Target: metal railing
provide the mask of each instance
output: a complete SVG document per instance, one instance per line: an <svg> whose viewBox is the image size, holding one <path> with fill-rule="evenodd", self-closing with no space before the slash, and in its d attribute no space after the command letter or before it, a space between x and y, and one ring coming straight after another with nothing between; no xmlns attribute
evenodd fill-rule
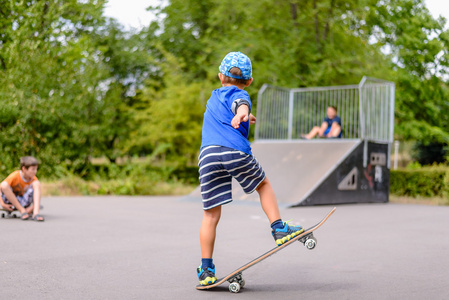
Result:
<svg viewBox="0 0 449 300"><path fill-rule="evenodd" d="M300 139L302 135L307 134L315 126L320 126L326 116L327 106L336 106L342 123L342 137L349 139L360 139L378 142L393 143L394 123L394 96L395 88L394 83L364 76L359 85L334 86L328 87L298 88L292 89L277 87L266 84L259 90L257 108L257 118L255 140L289 140Z"/></svg>

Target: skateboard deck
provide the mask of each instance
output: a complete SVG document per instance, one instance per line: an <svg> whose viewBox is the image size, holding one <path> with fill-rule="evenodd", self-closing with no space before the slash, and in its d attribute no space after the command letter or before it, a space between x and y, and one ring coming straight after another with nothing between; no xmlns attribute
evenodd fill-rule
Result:
<svg viewBox="0 0 449 300"><path fill-rule="evenodd" d="M324 224L327 220L335 211L337 207L334 207L320 222L313 226L307 229L302 233L289 241L280 246L278 246L247 263L242 266L224 277L218 279L214 284L205 286L199 285L196 286L196 289L201 290L205 290L214 288L222 284L226 281L230 282L229 287L229 291L234 293L238 293L245 284L242 276L242 272L246 270L267 258L288 246L292 244L296 241L302 242L307 248L311 250L315 248L317 241L315 237L313 236L313 232Z"/></svg>
<svg viewBox="0 0 449 300"><path fill-rule="evenodd" d="M21 218L21 215L19 211L15 209L12 211L8 211L3 208L0 208L1 216L1 218L9 219L10 218ZM40 209L43 209L43 207L44 206L40 205Z"/></svg>

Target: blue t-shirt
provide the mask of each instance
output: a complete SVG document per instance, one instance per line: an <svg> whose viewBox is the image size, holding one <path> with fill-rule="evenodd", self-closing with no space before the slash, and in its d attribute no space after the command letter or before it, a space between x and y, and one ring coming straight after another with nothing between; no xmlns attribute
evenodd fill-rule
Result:
<svg viewBox="0 0 449 300"><path fill-rule="evenodd" d="M207 103L207 107L204 116L202 131L202 143L201 148L208 146L215 145L228 147L252 155L251 151L250 142L248 141L249 125L249 121L245 122L241 122L238 129L233 128L230 121L234 118L234 114L231 109L233 102L240 99L248 101L251 111L251 101L247 92L233 85L220 88L213 91Z"/></svg>
<svg viewBox="0 0 449 300"><path fill-rule="evenodd" d="M325 134L329 133L332 125L335 122L341 126L341 120L339 116L336 116L332 119L326 116L323 122L325 122L329 125L328 126L326 130ZM339 139L342 135L342 131L340 131L340 133L338 137Z"/></svg>

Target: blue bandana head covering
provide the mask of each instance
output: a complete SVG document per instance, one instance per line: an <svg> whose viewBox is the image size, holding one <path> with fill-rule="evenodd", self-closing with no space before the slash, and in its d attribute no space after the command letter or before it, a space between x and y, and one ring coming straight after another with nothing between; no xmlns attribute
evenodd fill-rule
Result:
<svg viewBox="0 0 449 300"><path fill-rule="evenodd" d="M219 68L220 73L233 78L247 80L252 77L252 69L251 60L244 54L240 52L231 52L226 55L221 64ZM230 71L234 66L240 69L242 73L242 76L231 75Z"/></svg>

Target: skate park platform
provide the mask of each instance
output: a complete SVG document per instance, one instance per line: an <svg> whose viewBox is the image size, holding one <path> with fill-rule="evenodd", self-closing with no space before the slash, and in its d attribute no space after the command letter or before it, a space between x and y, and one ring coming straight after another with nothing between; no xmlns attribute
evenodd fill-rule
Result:
<svg viewBox="0 0 449 300"><path fill-rule="evenodd" d="M388 146L370 143L366 145L370 160L366 167L363 167L363 150L365 143L357 139L321 139L319 140L280 141L257 141L252 144L252 152L264 169L273 187L279 203L286 206L336 204L362 202L388 202L389 169L387 168L386 161ZM233 184L233 201L259 201L257 192L250 194L245 194L238 183L234 179ZM188 197L201 199L200 187L198 187Z"/></svg>
<svg viewBox="0 0 449 300"><path fill-rule="evenodd" d="M259 90L257 100L257 119L252 152L261 164L273 186L279 203L285 206L303 206L350 203L388 203L389 193L390 151L394 136L394 102L395 86L393 82L364 76L358 85L319 87L293 88L278 87L266 84ZM341 131L343 138L325 138L306 140L302 137L316 126L321 126L330 106L337 108L341 121ZM257 192L246 196L236 181L233 181L233 201L258 201ZM198 187L189 197L200 199L201 193Z"/></svg>

